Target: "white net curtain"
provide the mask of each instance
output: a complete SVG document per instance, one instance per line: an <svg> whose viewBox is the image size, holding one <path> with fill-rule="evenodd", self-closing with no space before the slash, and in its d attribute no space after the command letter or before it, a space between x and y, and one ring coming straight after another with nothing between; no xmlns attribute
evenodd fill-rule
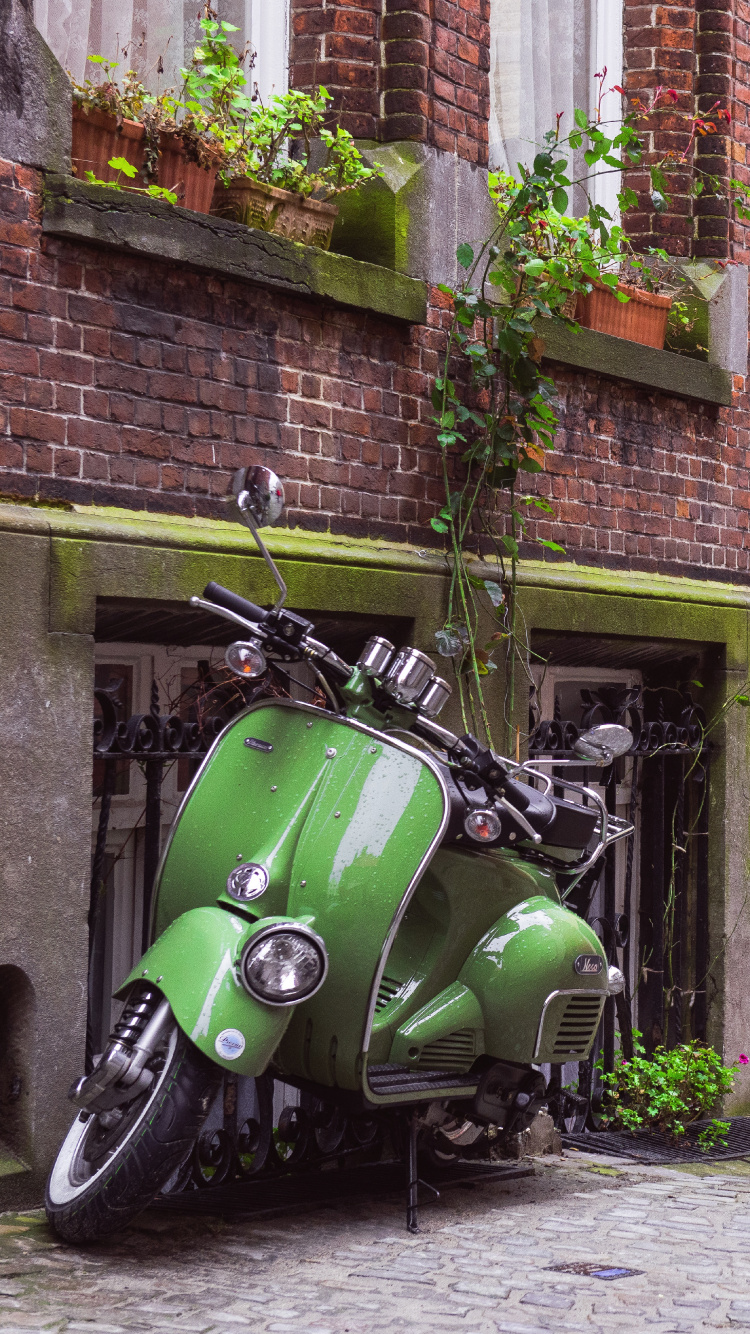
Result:
<svg viewBox="0 0 750 1334"><path fill-rule="evenodd" d="M121 70L135 68L151 91L180 86L180 68L186 65L199 38L200 0L34 0L35 23L60 63L80 83L86 74L94 78L94 67L85 68L88 54L102 55L120 63ZM252 76L264 101L288 88L288 7L284 0L213 0L212 6L219 18L238 27L231 40L238 50L249 40L258 55ZM163 73L157 72L161 57Z"/></svg>
<svg viewBox="0 0 750 1334"><path fill-rule="evenodd" d="M491 88L490 165L517 174L518 161L529 166L545 132L554 127L557 112L564 112L561 128L564 133L571 129L573 108L579 107L592 112L596 103L596 72L607 66L606 88L622 82L622 0L491 0ZM616 183L609 178L597 182L595 197L607 207L615 206ZM611 94L603 101L603 117L619 117L621 109L619 96ZM575 202L580 210L583 201L580 196Z"/></svg>

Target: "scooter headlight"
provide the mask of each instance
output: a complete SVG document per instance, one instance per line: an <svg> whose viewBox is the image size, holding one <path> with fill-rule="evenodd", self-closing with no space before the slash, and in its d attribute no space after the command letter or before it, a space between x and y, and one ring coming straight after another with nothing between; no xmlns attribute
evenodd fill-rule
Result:
<svg viewBox="0 0 750 1334"><path fill-rule="evenodd" d="M255 641L237 641L228 646L225 652L225 662L231 671L240 677L247 679L257 678L266 671L267 665L265 656L259 644Z"/></svg>
<svg viewBox="0 0 750 1334"><path fill-rule="evenodd" d="M495 811L488 809L472 810L466 817L464 823L465 832L475 841L483 843L494 841L500 834L502 829L501 821Z"/></svg>
<svg viewBox="0 0 750 1334"><path fill-rule="evenodd" d="M283 923L268 928L252 938L245 947L240 962L240 977L245 987L252 996L267 1004L281 1006L295 1004L312 996L321 987L327 972L328 960L323 940L309 928Z"/></svg>

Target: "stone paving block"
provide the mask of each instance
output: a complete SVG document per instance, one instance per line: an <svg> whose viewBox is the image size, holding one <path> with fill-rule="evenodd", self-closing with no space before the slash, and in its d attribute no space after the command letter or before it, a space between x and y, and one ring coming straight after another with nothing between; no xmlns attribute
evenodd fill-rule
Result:
<svg viewBox="0 0 750 1334"><path fill-rule="evenodd" d="M570 1310L575 1303L573 1298L566 1297L563 1293L547 1292L528 1292L521 1299L521 1304L559 1310Z"/></svg>

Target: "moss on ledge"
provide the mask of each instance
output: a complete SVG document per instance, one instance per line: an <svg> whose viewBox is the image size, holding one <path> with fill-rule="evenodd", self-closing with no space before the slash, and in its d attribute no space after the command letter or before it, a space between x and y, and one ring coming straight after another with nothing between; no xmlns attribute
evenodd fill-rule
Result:
<svg viewBox="0 0 750 1334"><path fill-rule="evenodd" d="M544 358L625 380L681 397L687 397L726 406L732 404L732 374L722 367L584 328L575 333L559 322L543 321L536 327L545 344Z"/></svg>
<svg viewBox="0 0 750 1334"><path fill-rule="evenodd" d="M427 294L425 283L385 268L307 246L240 224L172 206L164 202L79 182L73 177L48 175L45 182L43 229L48 234L125 251L153 259L208 270L218 275L301 296L322 299L411 323L425 323Z"/></svg>

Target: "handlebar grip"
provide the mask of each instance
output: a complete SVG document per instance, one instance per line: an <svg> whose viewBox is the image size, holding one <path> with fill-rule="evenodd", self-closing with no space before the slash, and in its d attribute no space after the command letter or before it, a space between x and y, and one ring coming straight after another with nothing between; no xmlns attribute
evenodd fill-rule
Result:
<svg viewBox="0 0 750 1334"><path fill-rule="evenodd" d="M214 582L209 582L206 586L203 593L204 598L235 613L240 616L253 622L264 622L268 617L270 613L220 585Z"/></svg>

